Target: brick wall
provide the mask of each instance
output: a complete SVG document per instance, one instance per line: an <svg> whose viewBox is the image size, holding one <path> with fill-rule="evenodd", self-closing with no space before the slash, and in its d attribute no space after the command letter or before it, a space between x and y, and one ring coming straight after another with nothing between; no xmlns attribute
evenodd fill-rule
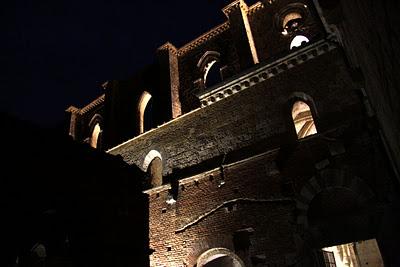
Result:
<svg viewBox="0 0 400 267"><path fill-rule="evenodd" d="M206 51L215 51L221 53L221 65L229 65L232 69L233 73L237 73L239 71L238 60L233 38L231 35L229 28L226 29L206 42L200 44L179 56L178 60L179 64L180 99L182 103L182 108L185 113L199 106L198 100L195 95L196 91L194 83L197 79L201 78L203 75L196 65Z"/></svg>
<svg viewBox="0 0 400 267"><path fill-rule="evenodd" d="M211 248L222 247L235 251L233 240L234 232L246 228L251 228L255 231L250 234L251 244L249 248L249 254L254 256L260 254L267 255L270 263L284 263L281 255L295 251L292 234L294 222L294 203L281 195L281 180L272 161L274 154L268 154L248 161L224 167L224 184L222 184L221 171L217 169L184 179L179 181L179 191L176 204L167 205L168 185L148 191L150 203L150 247L155 250L151 256L151 266L165 265L170 266L184 266L184 262L189 266L193 266L200 254ZM244 262L249 261L250 257L247 259L242 256Z"/></svg>
<svg viewBox="0 0 400 267"><path fill-rule="evenodd" d="M291 41L295 35L300 34L304 35L312 42L321 39L325 34L318 16L314 9L312 1L305 0L297 1L286 0L284 1L274 1L270 4L266 4L250 13L249 19L251 24L252 31L260 62L274 60L288 53ZM308 14L304 19L304 24L301 29L294 34L282 35L282 25L278 25L278 20L279 14L283 12L286 8L293 4L307 6L303 9Z"/></svg>
<svg viewBox="0 0 400 267"><path fill-rule="evenodd" d="M118 146L110 150L110 154L121 154L126 162L141 167L146 154L153 149L159 151L163 158L164 174L168 174L174 169L180 169L195 165L201 162L243 147L272 138L280 140L277 144L265 143L276 147L288 141L296 139L291 114L290 100L294 92L304 92L314 99L318 115L317 122L318 129L322 132L342 123L347 119L346 114L350 114L354 117L360 116L361 108L358 97L355 91L357 88L346 71L345 63L341 60L339 49L280 74L274 77L205 108L194 111Z"/></svg>

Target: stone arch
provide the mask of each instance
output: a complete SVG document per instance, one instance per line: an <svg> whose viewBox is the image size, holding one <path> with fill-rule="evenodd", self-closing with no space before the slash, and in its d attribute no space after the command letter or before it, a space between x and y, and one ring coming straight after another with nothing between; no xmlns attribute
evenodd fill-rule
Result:
<svg viewBox="0 0 400 267"><path fill-rule="evenodd" d="M152 150L148 152L148 153L145 157L143 161L142 168L145 172L147 170L151 162L157 157L163 160L163 159L160 153L156 150Z"/></svg>
<svg viewBox="0 0 400 267"><path fill-rule="evenodd" d="M317 195L324 191L331 190L336 188L340 188L351 191L360 203L369 203L376 197L370 188L363 180L358 177L349 175L347 172L342 169L325 169L317 176L313 176L302 188L296 200L297 220L297 224L301 226L305 229L309 227L308 213L311 203Z"/></svg>
<svg viewBox="0 0 400 267"><path fill-rule="evenodd" d="M295 25L289 25L291 21L296 22L297 22L298 26L296 26L292 29L298 30L304 23L307 19L309 15L309 11L307 7L307 6L302 3L293 3L288 5L279 11L275 16L275 26L278 31L282 32L282 34L286 35L290 34L295 31L291 31L290 27L287 26L293 26Z"/></svg>
<svg viewBox="0 0 400 267"><path fill-rule="evenodd" d="M234 253L228 249L224 248L213 248L204 252L197 258L196 265L198 267L216 266L229 267L245 267L245 265L243 261Z"/></svg>
<svg viewBox="0 0 400 267"><path fill-rule="evenodd" d="M140 134L144 133L145 129L145 114L146 108L148 104L152 97L152 96L149 92L145 91L144 90L138 102L137 109L137 117L138 127L137 125L138 130L138 134Z"/></svg>
<svg viewBox="0 0 400 267"><path fill-rule="evenodd" d="M290 28L290 22L301 19L303 19L303 17L300 12L296 11L292 11L290 12L289 12L283 17L282 22L282 28L285 29Z"/></svg>
<svg viewBox="0 0 400 267"><path fill-rule="evenodd" d="M89 143L92 147L96 149L100 149L102 144L103 121L103 117L99 114L95 114L92 118L89 123Z"/></svg>
<svg viewBox="0 0 400 267"><path fill-rule="evenodd" d="M201 75L201 84L203 88L206 88L212 85L221 81L222 81L221 72L220 74L221 65L220 67L221 61L221 56L219 52L213 51L208 51L203 54L203 55L199 60L197 64L198 69L199 68Z"/></svg>
<svg viewBox="0 0 400 267"><path fill-rule="evenodd" d="M163 183L163 176L162 178L163 166L162 157L160 153L159 152L155 150L151 150L146 156L143 163L143 169L148 173L150 181L151 187L157 187L162 185Z"/></svg>

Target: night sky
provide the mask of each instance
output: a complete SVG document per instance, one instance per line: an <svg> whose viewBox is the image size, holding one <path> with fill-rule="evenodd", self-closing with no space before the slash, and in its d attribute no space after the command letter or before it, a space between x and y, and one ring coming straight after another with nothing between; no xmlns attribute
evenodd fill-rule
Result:
<svg viewBox="0 0 400 267"><path fill-rule="evenodd" d="M43 126L51 126L59 124L64 118L64 110L70 105L81 107L102 93L101 84L107 80L126 78L147 64L153 63L156 48L168 41L179 47L225 20L221 8L229 2L221 0L185 1L172 0L146 1L119 0L107 1L103 0L91 1L41 0L41 1L16 0L3 3L0 9L0 27L1 31L0 54L1 65L0 80L1 91L0 110Z"/></svg>

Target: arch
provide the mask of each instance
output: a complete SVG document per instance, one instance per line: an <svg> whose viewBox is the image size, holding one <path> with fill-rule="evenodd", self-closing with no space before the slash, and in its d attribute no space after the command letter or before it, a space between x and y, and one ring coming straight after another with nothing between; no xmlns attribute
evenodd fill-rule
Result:
<svg viewBox="0 0 400 267"><path fill-rule="evenodd" d="M374 199L375 195L367 184L363 180L358 177L349 175L348 173L341 169L326 169L320 172L319 178L314 176L306 182L296 200L296 207L298 216L297 219L297 223L307 229L309 224L308 213L311 202L322 192L341 188L354 194L358 202L363 203L367 203Z"/></svg>
<svg viewBox="0 0 400 267"><path fill-rule="evenodd" d="M297 11L293 11L288 13L284 16L284 17L282 21L282 28L288 31L290 31L298 28L303 19L303 16Z"/></svg>
<svg viewBox="0 0 400 267"><path fill-rule="evenodd" d="M148 153L145 157L142 165L142 169L145 171L147 171L150 164L156 157L160 158L160 160L164 160L163 159L160 153L156 150L152 150L148 152Z"/></svg>
<svg viewBox="0 0 400 267"><path fill-rule="evenodd" d="M91 147L95 148L99 148L101 145L101 138L103 127L103 119L101 115L99 114L95 114L92 118L89 123L89 143Z"/></svg>
<svg viewBox="0 0 400 267"><path fill-rule="evenodd" d="M279 31L284 35L291 34L301 29L301 28L306 21L309 15L309 11L307 6L303 3L293 3L286 6L278 12L275 16L274 22L275 28Z"/></svg>
<svg viewBox="0 0 400 267"><path fill-rule="evenodd" d="M220 63L220 53L219 53L215 51L206 51L200 59L197 64L197 66L202 74L201 78L203 87L206 88L221 81L222 81L222 79L220 71L221 68Z"/></svg>
<svg viewBox="0 0 400 267"><path fill-rule="evenodd" d="M146 91L144 91L141 96L138 103L137 110L138 129L138 133L140 134L144 133L145 127L145 114L146 108L149 102L152 97L151 94Z"/></svg>
<svg viewBox="0 0 400 267"><path fill-rule="evenodd" d="M143 162L142 169L147 172L149 176L150 184L152 188L160 186L163 184L163 175L162 177L163 169L162 157L159 152L155 150L151 150L146 156Z"/></svg>
<svg viewBox="0 0 400 267"><path fill-rule="evenodd" d="M96 123L93 129L92 134L90 138L90 146L96 149L97 148L98 148L99 137L101 130L100 124L98 123Z"/></svg>
<svg viewBox="0 0 400 267"><path fill-rule="evenodd" d="M290 50L300 47L304 45L309 42L309 40L306 36L302 35L296 35L292 40L290 44Z"/></svg>
<svg viewBox="0 0 400 267"><path fill-rule="evenodd" d="M206 51L199 60L197 64L197 67L201 70L203 70L205 66L208 62L208 61L215 60L219 60L220 58L220 53L215 51Z"/></svg>
<svg viewBox="0 0 400 267"><path fill-rule="evenodd" d="M214 248L208 250L203 253L198 257L196 266L199 267L215 266L232 267L245 267L245 265L243 261L234 253L228 249L224 248Z"/></svg>
<svg viewBox="0 0 400 267"><path fill-rule="evenodd" d="M317 131L314 120L312 112L309 106L306 102L299 100L293 104L292 109L292 117L296 132L298 139L300 139L317 133Z"/></svg>

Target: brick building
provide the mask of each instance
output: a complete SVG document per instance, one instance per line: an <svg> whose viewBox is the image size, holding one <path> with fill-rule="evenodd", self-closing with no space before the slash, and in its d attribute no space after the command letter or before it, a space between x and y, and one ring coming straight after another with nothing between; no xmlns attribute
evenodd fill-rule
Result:
<svg viewBox="0 0 400 267"><path fill-rule="evenodd" d="M249 6L242 0L235 0L223 9L226 21L178 49L168 42L157 50L155 62L127 80L109 81L104 84L104 94L81 109L72 106L67 110L71 115L69 133L76 141L89 143L94 147L122 157L127 164L136 165L144 171L143 188L149 199L149 266L336 266L323 258L322 248L375 238L386 265L393 266L399 260L394 248L399 236L395 229L399 222L395 211L398 207L398 151L394 146L398 141L398 136L393 137L397 126L387 122L387 115L398 121L397 106L390 110L380 108L383 103L390 104L384 96L376 97L371 84L380 84L369 66L361 66L363 55L354 50L359 40L345 30L358 27L356 22L349 26L340 17L350 7L338 1L285 0L261 1ZM387 92L396 94L393 88L387 88Z"/></svg>

